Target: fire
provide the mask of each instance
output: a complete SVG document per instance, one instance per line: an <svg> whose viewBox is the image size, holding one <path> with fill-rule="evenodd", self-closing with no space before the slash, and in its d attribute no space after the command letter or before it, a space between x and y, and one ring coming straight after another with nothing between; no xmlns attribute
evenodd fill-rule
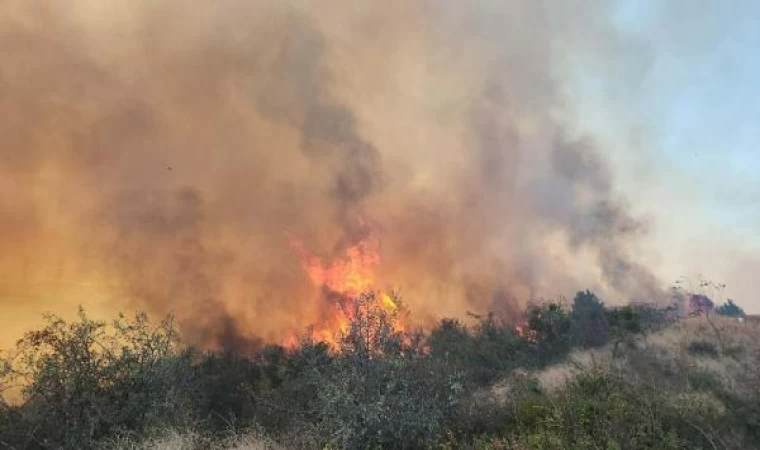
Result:
<svg viewBox="0 0 760 450"><path fill-rule="evenodd" d="M538 337L535 330L532 330L526 320L522 320L514 327L516 335L520 337L528 340L529 342L536 343L538 342Z"/></svg>
<svg viewBox="0 0 760 450"><path fill-rule="evenodd" d="M311 253L301 241L291 235L291 245L301 259L303 267L315 285L326 287L332 292L346 296L354 297L373 288L375 284L373 269L380 261L378 240L372 236L347 249L344 256L327 262Z"/></svg>
<svg viewBox="0 0 760 450"><path fill-rule="evenodd" d="M368 292L375 292L377 283L373 272L381 260L379 250L379 240L373 235L346 249L342 255L328 261L313 254L304 243L294 236L289 236L291 246L299 257L304 270L312 282L317 286L323 287L335 296L337 300L323 322L312 326L309 335L314 341L325 342L333 348L337 347L341 336L349 332L349 328L356 310L358 296ZM399 305L392 294L385 292L379 292L363 299L370 299L374 303L368 306L392 314L399 313ZM285 340L285 347L292 348L298 345L298 341L294 333ZM398 331L402 331L402 326L399 322L396 326Z"/></svg>
<svg viewBox="0 0 760 450"><path fill-rule="evenodd" d="M391 297L391 296L385 293L381 293L381 300L382 304L387 310L391 311L395 311L399 308L398 307L396 303Z"/></svg>

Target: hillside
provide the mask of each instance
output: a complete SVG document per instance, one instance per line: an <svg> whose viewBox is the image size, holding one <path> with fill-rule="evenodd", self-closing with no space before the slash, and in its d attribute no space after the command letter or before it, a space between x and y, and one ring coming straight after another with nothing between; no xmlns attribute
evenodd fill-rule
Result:
<svg viewBox="0 0 760 450"><path fill-rule="evenodd" d="M472 396L471 412L501 408L515 410L525 406L525 388L535 381L545 394L563 396L580 379L585 380L594 375L602 373L627 380L633 386L641 385L650 387L669 404L687 414L712 418L716 425L704 428L692 423L694 433L704 434L710 448L740 449L757 447L738 436L718 436L721 420L746 420L745 427L760 427L757 404L748 417L733 417L731 398L757 398L760 388L760 320L751 317L742 321L732 318L699 316L680 320L661 330L635 339L632 346L616 350L613 343L598 349L572 351L565 360L535 371L519 370L489 388ZM196 433L171 430L163 435L143 443L119 443L116 449L175 450L192 450L207 445L213 448L228 450L259 450L284 448L257 433L235 436L226 441L210 442ZM514 443L497 439L482 439L474 448L483 449L562 448L558 447ZM440 448L459 448L456 442ZM620 447L612 446L608 448L631 448L622 443Z"/></svg>
<svg viewBox="0 0 760 450"><path fill-rule="evenodd" d="M680 319L662 330L641 336L631 342L634 346L619 350L619 357L613 357L615 344L609 344L599 349L571 351L566 360L529 374L538 380L542 388L548 391L560 389L578 375L593 370L615 371L640 383L649 383L662 386L666 385L677 390L688 388L688 377L683 378L694 369L713 373L725 386L731 386L738 391L760 389L760 319L751 317L741 320L711 315L709 322L705 315ZM493 391L499 393L504 390L497 384ZM721 341L724 351L720 353Z"/></svg>
<svg viewBox="0 0 760 450"><path fill-rule="evenodd" d="M179 450L226 449L474 449L739 449L756 448L760 439L760 322L754 318L736 319L711 314L677 320L662 311L643 305L607 309L591 292L579 292L572 305L549 303L531 306L519 327L490 315L469 326L447 319L427 333L399 330L398 315L376 305L373 294L359 296L346 333L333 346L306 336L295 347L266 346L249 355L198 350L183 346L170 321L154 324L144 316L117 319L112 325L88 319L83 312L76 323L50 317L47 327L27 334L12 357L5 359L3 386L25 385L23 403L0 408L0 445L13 449L84 448Z"/></svg>

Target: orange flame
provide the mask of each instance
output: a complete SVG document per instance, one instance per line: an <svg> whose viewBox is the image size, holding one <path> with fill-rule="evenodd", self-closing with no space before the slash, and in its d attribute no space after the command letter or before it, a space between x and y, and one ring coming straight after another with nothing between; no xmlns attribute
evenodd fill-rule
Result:
<svg viewBox="0 0 760 450"><path fill-rule="evenodd" d="M298 255L305 271L315 285L326 288L340 298L339 303L335 304L327 319L322 323L314 325L309 333L309 337L317 342L323 342L335 349L338 345L340 337L348 332L352 319L353 305L361 294L375 289L376 282L373 269L380 263L379 241L373 234L345 250L343 255L328 261L315 255L296 237L289 235L291 246ZM397 313L399 306L391 294L380 292L374 298L376 304L372 306L390 313ZM284 344L287 348L295 348L298 344L297 336L293 334L287 338ZM400 323L397 328L401 331Z"/></svg>
<svg viewBox="0 0 760 450"><path fill-rule="evenodd" d="M311 253L300 240L291 236L291 245L298 254L306 271L313 283L319 286L325 286L331 291L341 295L353 297L372 289L375 283L373 269L380 261L378 240L371 236L346 250L344 257L327 262Z"/></svg>

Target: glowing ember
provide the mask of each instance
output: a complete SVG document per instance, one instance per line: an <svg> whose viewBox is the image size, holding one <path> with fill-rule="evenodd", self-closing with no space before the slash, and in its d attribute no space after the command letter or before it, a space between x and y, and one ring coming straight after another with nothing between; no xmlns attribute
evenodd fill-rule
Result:
<svg viewBox="0 0 760 450"><path fill-rule="evenodd" d="M526 339L530 342L534 343L538 342L538 337L535 330L532 330L526 320L521 320L515 327L515 331L518 336Z"/></svg>

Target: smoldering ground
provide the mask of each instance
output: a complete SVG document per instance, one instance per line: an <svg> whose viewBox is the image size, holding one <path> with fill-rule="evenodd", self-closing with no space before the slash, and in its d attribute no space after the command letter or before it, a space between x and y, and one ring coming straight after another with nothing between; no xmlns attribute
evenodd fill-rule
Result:
<svg viewBox="0 0 760 450"><path fill-rule="evenodd" d="M409 307L420 322L473 310L513 311L528 300L591 287L613 298L648 300L659 293L659 282L636 257L637 243L646 233L646 225L632 215L593 136L577 136L557 112L565 108L556 59L557 42L578 42L577 29L600 28L606 9L593 3L581 13L562 1L552 8L535 1L423 2L301 2L224 0L197 4L178 0L119 2L9 0L0 7L0 141L0 233L4 243L0 261L2 278L31 284L47 278L96 281L130 302L112 308L135 307L159 313L173 312L196 342L212 345L238 341L242 335L275 340L318 319L325 307L320 288L309 283L285 234L294 234L323 258L339 257L371 227L380 236L382 261L376 269L380 283L401 288Z"/></svg>

